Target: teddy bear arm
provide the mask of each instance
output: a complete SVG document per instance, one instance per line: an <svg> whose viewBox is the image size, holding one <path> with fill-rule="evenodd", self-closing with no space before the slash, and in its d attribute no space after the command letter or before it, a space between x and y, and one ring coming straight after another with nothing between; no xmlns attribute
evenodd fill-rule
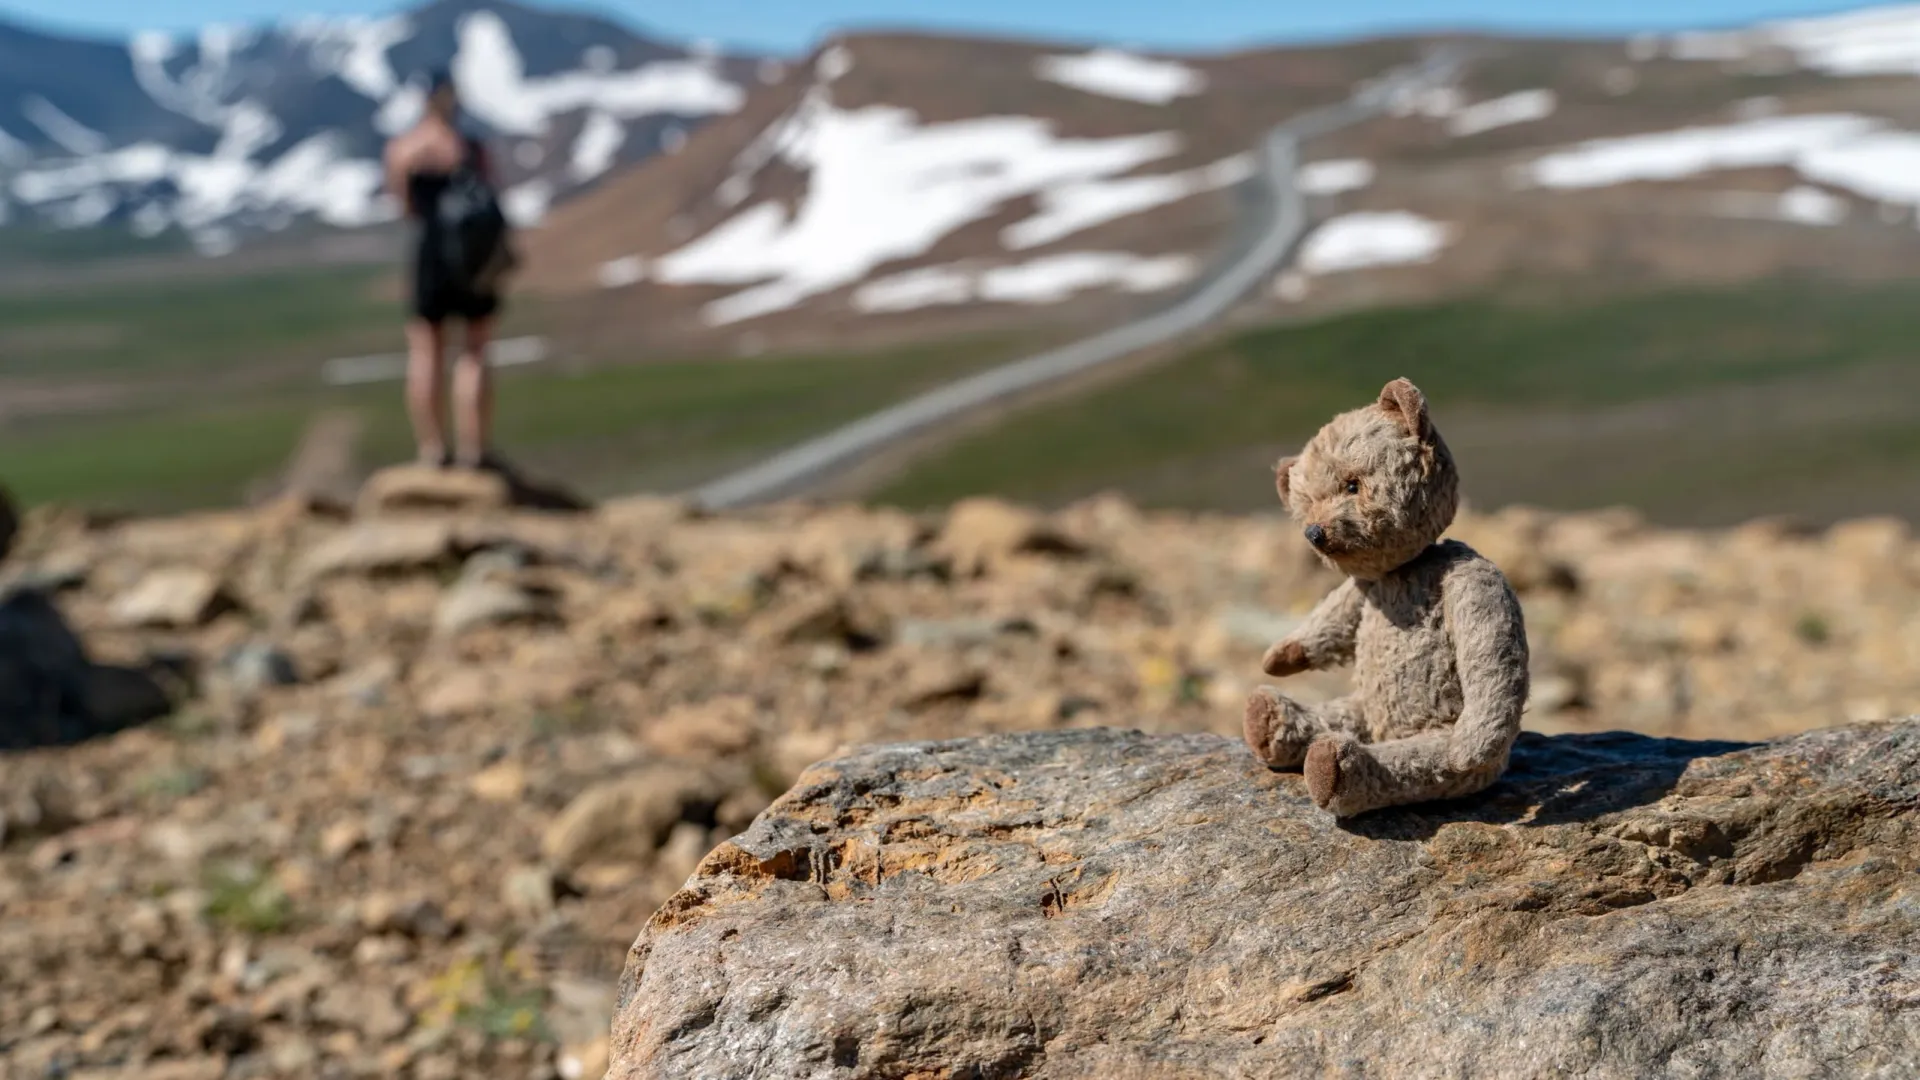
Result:
<svg viewBox="0 0 1920 1080"><path fill-rule="evenodd" d="M1330 668L1353 662L1363 599L1353 579L1348 579L1320 602L1299 627L1269 650L1265 670L1275 675Z"/></svg>
<svg viewBox="0 0 1920 1080"><path fill-rule="evenodd" d="M1462 710L1451 730L1449 757L1455 769L1475 769L1492 765L1503 769L1509 752L1520 731L1522 714L1529 690L1529 655L1521 608L1507 581L1491 563L1480 561L1463 567L1446 582L1445 616L1462 693Z"/></svg>

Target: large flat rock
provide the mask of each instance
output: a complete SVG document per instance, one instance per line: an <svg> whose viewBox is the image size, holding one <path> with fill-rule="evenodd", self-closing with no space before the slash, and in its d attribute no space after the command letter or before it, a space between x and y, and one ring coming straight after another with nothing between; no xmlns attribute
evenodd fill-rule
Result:
<svg viewBox="0 0 1920 1080"><path fill-rule="evenodd" d="M971 1077L1779 1077L1920 1075L1919 720L1835 728L1753 747L1615 735L1522 738L1507 778L1480 798L1336 821L1310 805L1298 775L1267 773L1233 740L1100 729L877 747L811 769L736 841L720 846L638 936L624 977L610 1077Z"/></svg>

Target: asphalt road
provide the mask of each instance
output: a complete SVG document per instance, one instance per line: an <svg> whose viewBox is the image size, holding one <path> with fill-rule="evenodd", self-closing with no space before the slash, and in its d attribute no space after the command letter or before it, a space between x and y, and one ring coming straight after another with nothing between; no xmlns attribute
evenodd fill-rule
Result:
<svg viewBox="0 0 1920 1080"><path fill-rule="evenodd" d="M1211 271L1199 286L1164 310L1042 354L1009 363L938 388L791 447L759 463L709 483L690 494L695 503L716 510L801 495L807 487L905 437L1008 396L1116 360L1198 329L1217 319L1284 264L1307 229L1305 199L1294 183L1302 141L1349 126L1382 112L1398 95L1450 77L1463 58L1455 49L1437 49L1419 63L1369 82L1344 102L1296 116L1270 132L1259 149L1257 180L1269 190L1248 230L1260 238Z"/></svg>

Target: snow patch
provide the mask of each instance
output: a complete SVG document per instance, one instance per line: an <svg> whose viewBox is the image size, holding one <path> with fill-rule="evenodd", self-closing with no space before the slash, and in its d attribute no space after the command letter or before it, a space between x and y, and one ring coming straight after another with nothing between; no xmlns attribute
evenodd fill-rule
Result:
<svg viewBox="0 0 1920 1080"><path fill-rule="evenodd" d="M1038 77L1093 94L1156 105L1165 105L1178 98L1200 94L1207 86L1203 72L1176 62L1154 59L1110 48L1102 48L1078 55L1055 55L1038 58L1035 68Z"/></svg>
<svg viewBox="0 0 1920 1080"><path fill-rule="evenodd" d="M1715 194L1710 201L1712 212L1719 216L1778 221L1817 226L1832 226L1844 221L1850 209L1846 200L1818 188L1801 185L1782 193L1752 192L1724 192Z"/></svg>
<svg viewBox="0 0 1920 1080"><path fill-rule="evenodd" d="M458 30L459 43L453 69L466 109L498 131L520 135L543 134L553 115L593 107L619 120L656 114L701 115L735 112L745 98L743 89L720 78L707 64L691 61L654 62L629 71L564 73L549 77L529 78L506 24L497 14L482 9L463 17Z"/></svg>
<svg viewBox="0 0 1920 1080"><path fill-rule="evenodd" d="M1404 88L1398 90L1390 101L1388 109L1390 114L1398 117L1419 116L1435 119L1444 119L1454 115L1464 108L1464 95L1457 87L1441 85L1423 87L1418 89Z"/></svg>
<svg viewBox="0 0 1920 1080"><path fill-rule="evenodd" d="M1474 104L1461 109L1448 118L1447 124L1450 135L1464 137L1506 126L1543 119L1551 115L1557 106L1557 95L1550 89L1533 89L1513 93Z"/></svg>
<svg viewBox="0 0 1920 1080"><path fill-rule="evenodd" d="M627 137L627 131L619 121L602 112L595 112L589 117L574 144L568 173L575 182L585 182L599 177L610 169Z"/></svg>
<svg viewBox="0 0 1920 1080"><path fill-rule="evenodd" d="M1347 213L1330 219L1308 237L1299 257L1299 270L1310 275L1322 275L1377 266L1430 263L1452 238L1452 227L1405 211Z"/></svg>
<svg viewBox="0 0 1920 1080"><path fill-rule="evenodd" d="M282 135L282 127L278 120L263 107L250 101L235 105L225 118L221 138L213 153L215 157L231 159L249 159L275 142Z"/></svg>
<svg viewBox="0 0 1920 1080"><path fill-rule="evenodd" d="M1811 149L1840 143L1870 133L1877 122L1851 114L1811 114L1798 116L1766 118L1728 125L1692 127L1666 132L1590 140L1536 159L1529 168L1532 179L1543 186L1557 188L1586 188L1646 180L1673 180L1711 170L1784 165Z"/></svg>
<svg viewBox="0 0 1920 1080"><path fill-rule="evenodd" d="M21 165L31 160L33 156L32 151L25 144L8 133L5 129L0 129L0 164L9 165Z"/></svg>
<svg viewBox="0 0 1920 1080"><path fill-rule="evenodd" d="M96 188L87 191L77 198L55 209L52 215L55 224L60 227L73 229L93 227L105 220L118 207L118 198L108 190Z"/></svg>
<svg viewBox="0 0 1920 1080"><path fill-rule="evenodd" d="M627 256L602 263L598 273L598 281L603 288L614 289L625 287L639 282L645 279L647 271L646 261L641 256Z"/></svg>
<svg viewBox="0 0 1920 1080"><path fill-rule="evenodd" d="M21 100L20 109L23 116L40 129L61 148L74 155L83 156L103 153L111 146L105 136L79 123L43 97L29 94Z"/></svg>
<svg viewBox="0 0 1920 1080"><path fill-rule="evenodd" d="M975 298L977 275L960 266L935 266L911 270L877 279L862 286L853 294L852 303L857 310L868 313L886 313L913 310L933 306L966 304Z"/></svg>
<svg viewBox="0 0 1920 1080"><path fill-rule="evenodd" d="M883 105L843 111L830 102L823 87L815 87L794 113L749 147L735 175L744 179L774 155L811 174L806 194L794 212L772 201L752 205L656 263L655 279L672 284L760 284L709 305L704 315L713 323L726 323L787 309L810 297L858 282L886 262L920 256L952 231L989 216L1006 201L1073 183L1116 176L1177 152L1181 141L1172 132L1103 139L1060 139L1045 119L1005 116L923 125L911 111Z"/></svg>
<svg viewBox="0 0 1920 1080"><path fill-rule="evenodd" d="M1372 163L1363 159L1327 159L1306 164L1297 171L1295 183L1302 192L1309 195L1333 195L1366 188L1375 179L1376 171Z"/></svg>
<svg viewBox="0 0 1920 1080"><path fill-rule="evenodd" d="M1716 127L1701 126L1660 133L1593 140L1544 156L1523 169L1521 178L1550 188L1586 188L1641 181L1673 180L1721 169L1789 166L1808 180L1844 189L1873 201L1920 204L1920 134L1890 129L1884 121L1851 114L1809 114L1766 118Z"/></svg>
<svg viewBox="0 0 1920 1080"><path fill-rule="evenodd" d="M1092 227L1244 181L1253 174L1253 163L1247 155L1239 155L1208 166L1166 175L1077 181L1045 189L1038 194L1039 212L1002 230L1001 241L1009 250L1021 250L1045 245Z"/></svg>
<svg viewBox="0 0 1920 1080"><path fill-rule="evenodd" d="M410 83L398 89L384 101L375 116L375 125L381 134L392 137L417 124L425 114L426 102L425 88Z"/></svg>
<svg viewBox="0 0 1920 1080"><path fill-rule="evenodd" d="M294 40L307 46L310 62L317 73L336 75L360 94L383 103L400 88L388 56L390 49L412 38L415 29L405 16L383 17L349 16L345 17L311 17L298 19L288 24L287 31Z"/></svg>
<svg viewBox="0 0 1920 1080"><path fill-rule="evenodd" d="M172 224L171 217L164 207L157 203L147 203L134 212L130 217L129 226L135 236L145 239L155 237L166 231Z"/></svg>
<svg viewBox="0 0 1920 1080"><path fill-rule="evenodd" d="M830 83L836 81L851 72L853 65L852 55L844 46L835 44L824 51L816 62L815 69L816 79L822 83Z"/></svg>
<svg viewBox="0 0 1920 1080"><path fill-rule="evenodd" d="M1873 7L1838 14L1771 21L1733 31L1687 31L1672 35L1666 41L1668 55L1684 60L1733 61L1747 60L1773 50L1786 53L1801 67L1836 76L1920 75L1920 5L1906 4Z"/></svg>
<svg viewBox="0 0 1920 1080"><path fill-rule="evenodd" d="M1192 279L1198 269L1193 257L1185 255L1147 257L1121 252L1070 252L980 270L965 264L920 268L878 279L857 289L852 298L853 307L865 313L889 313L977 302L1006 302L1036 305L1057 303L1077 293L1106 286L1137 294L1162 291Z"/></svg>
<svg viewBox="0 0 1920 1080"><path fill-rule="evenodd" d="M554 194L552 183L542 179L533 179L504 191L501 195L501 208L512 225L523 228L537 225L545 216L553 200Z"/></svg>
<svg viewBox="0 0 1920 1080"><path fill-rule="evenodd" d="M256 175L245 194L256 208L279 207L311 213L326 223L340 227L360 227L385 219L390 214L380 198L383 177L380 165L373 161L345 157L338 133L326 132L306 138Z"/></svg>

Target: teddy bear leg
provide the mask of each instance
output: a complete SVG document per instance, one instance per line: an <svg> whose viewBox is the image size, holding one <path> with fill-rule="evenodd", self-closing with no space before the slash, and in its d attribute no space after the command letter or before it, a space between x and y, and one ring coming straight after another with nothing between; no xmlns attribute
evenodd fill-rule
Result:
<svg viewBox="0 0 1920 1080"><path fill-rule="evenodd" d="M1505 758L1461 766L1452 759L1450 733L1442 730L1366 745L1349 735L1332 735L1316 740L1308 749L1303 769L1315 804L1343 818L1371 810L1474 794L1491 786L1504 770Z"/></svg>
<svg viewBox="0 0 1920 1080"><path fill-rule="evenodd" d="M1274 688L1262 685L1247 700L1243 718L1243 736L1248 746L1257 758L1270 767L1288 769L1301 766L1314 739L1333 732L1357 732L1361 727L1357 709L1351 699L1345 698L1311 704L1297 702Z"/></svg>

